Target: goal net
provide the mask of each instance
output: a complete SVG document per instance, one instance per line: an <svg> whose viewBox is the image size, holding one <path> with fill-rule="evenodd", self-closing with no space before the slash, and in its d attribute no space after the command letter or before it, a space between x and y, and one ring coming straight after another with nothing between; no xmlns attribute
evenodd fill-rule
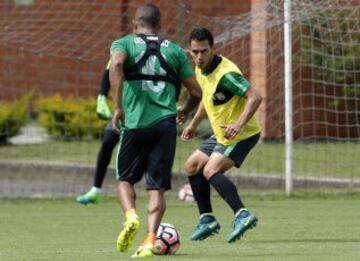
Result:
<svg viewBox="0 0 360 261"><path fill-rule="evenodd" d="M109 48L112 41L132 31L131 21L136 8L142 1L51 1L39 0L7 1L0 2L2 17L0 21L0 173L0 197L29 196L64 196L85 192L92 184L97 154L101 144L101 137L107 122L97 119L95 109L101 76L109 57ZM360 186L360 144L360 1L320 0L315 5L312 1L292 0L292 91L294 152L293 157L293 172L295 189L354 191ZM248 5L245 11L236 5L234 9L239 8L238 14L230 15L215 8L211 15L202 13L202 6L186 1L157 1L162 12L162 34L176 41L186 49L188 42L188 35L195 26L207 27L214 33L216 52L233 60L264 98L257 115L263 129L261 142L254 148L240 169L231 169L230 174L238 185L246 188L283 189L285 168L284 75L284 15L283 0L265 0L256 5ZM211 127L205 120L200 127L196 138L186 143L178 139L173 181L181 183L186 182L184 167L186 159L211 133ZM114 161L110 164L104 187L107 193L114 193L115 184L113 171Z"/></svg>

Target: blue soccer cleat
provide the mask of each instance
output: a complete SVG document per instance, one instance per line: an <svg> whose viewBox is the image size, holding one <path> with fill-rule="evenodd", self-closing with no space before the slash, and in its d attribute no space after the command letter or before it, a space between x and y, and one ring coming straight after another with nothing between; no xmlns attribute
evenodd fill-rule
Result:
<svg viewBox="0 0 360 261"><path fill-rule="evenodd" d="M190 235L190 240L195 240L195 241L199 240L203 240L213 235L218 233L221 227L220 225L213 216L205 216L207 217L201 219L199 224L197 224L191 236Z"/></svg>
<svg viewBox="0 0 360 261"><path fill-rule="evenodd" d="M246 209L242 209L238 215L235 218L233 226L233 230L228 239L228 243L230 243L234 242L242 237L247 230L250 229L254 228L257 224L258 220L257 217L252 214Z"/></svg>
<svg viewBox="0 0 360 261"><path fill-rule="evenodd" d="M101 196L101 194L97 192L91 191L90 191L86 193L85 194L78 197L76 199L77 202L84 205L91 204L95 204L99 203Z"/></svg>

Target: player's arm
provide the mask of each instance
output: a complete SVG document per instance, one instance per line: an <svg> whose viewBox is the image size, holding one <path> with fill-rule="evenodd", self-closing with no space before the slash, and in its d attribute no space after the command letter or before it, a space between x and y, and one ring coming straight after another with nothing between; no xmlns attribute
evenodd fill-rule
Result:
<svg viewBox="0 0 360 261"><path fill-rule="evenodd" d="M232 124L224 125L221 127L225 128L225 135L224 133L225 138L230 139L234 138L241 130L245 125L254 115L260 105L262 101L262 97L260 95L255 89L251 87L249 82L240 74L234 73L227 73L221 81L222 85L236 94L246 98L245 106L243 111L236 122Z"/></svg>
<svg viewBox="0 0 360 261"><path fill-rule="evenodd" d="M201 99L202 95L201 89L194 75L194 72L190 61L184 51L180 46L179 49L179 69L178 73L183 85L187 90L189 95L185 98L183 104L178 108L178 112L177 123L181 123L185 122L187 115L193 110L194 110L199 103Z"/></svg>
<svg viewBox="0 0 360 261"><path fill-rule="evenodd" d="M189 95L185 98L183 104L178 108L178 112L177 123L180 124L184 123L188 114L196 108L200 101L202 96L202 93L200 88L194 76L187 78L183 80L182 81L183 84L188 91Z"/></svg>
<svg viewBox="0 0 360 261"><path fill-rule="evenodd" d="M236 123L232 126L230 125L225 132L225 137L229 139L231 139L237 134L238 134L243 127L254 115L260 105L262 101L262 98L258 92L253 88L249 87L249 89L245 92L245 96L247 99L244 109L243 113L240 116Z"/></svg>
<svg viewBox="0 0 360 261"><path fill-rule="evenodd" d="M110 63L110 59L105 70L104 71L102 76L100 88L97 99L97 103L96 112L99 118L107 120L111 118L111 112L107 104L106 100L108 96L110 88L109 69Z"/></svg>
<svg viewBox="0 0 360 261"><path fill-rule="evenodd" d="M187 140L193 137L199 125L207 116L207 114L204 107L202 102L200 102L196 113L194 117L189 124L183 131L181 135L181 137L183 140Z"/></svg>
<svg viewBox="0 0 360 261"><path fill-rule="evenodd" d="M111 54L111 63L109 72L110 78L110 83L114 90L114 114L112 120L112 126L115 131L120 132L119 127L119 120L123 126L125 118L122 103L122 96L124 79L123 66L126 60L127 56L126 52L118 51Z"/></svg>
<svg viewBox="0 0 360 261"><path fill-rule="evenodd" d="M100 89L98 94L103 96L108 97L108 96L110 89L110 84L109 71L111 64L111 58L110 58L104 71L102 77L101 82Z"/></svg>

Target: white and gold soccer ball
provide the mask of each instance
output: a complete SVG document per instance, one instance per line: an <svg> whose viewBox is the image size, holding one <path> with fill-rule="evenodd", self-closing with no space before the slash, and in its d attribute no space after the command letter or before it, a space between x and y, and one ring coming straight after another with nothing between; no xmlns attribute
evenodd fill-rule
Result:
<svg viewBox="0 0 360 261"><path fill-rule="evenodd" d="M180 246L180 235L178 231L175 227L174 225L166 223L161 223L158 229L157 234L156 240L154 244L154 253L157 255L172 255L176 253Z"/></svg>

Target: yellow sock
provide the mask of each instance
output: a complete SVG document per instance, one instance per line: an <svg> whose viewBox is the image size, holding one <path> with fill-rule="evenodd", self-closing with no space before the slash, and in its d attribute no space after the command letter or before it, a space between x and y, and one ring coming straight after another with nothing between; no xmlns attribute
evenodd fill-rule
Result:
<svg viewBox="0 0 360 261"><path fill-rule="evenodd" d="M154 232L148 232L146 236L142 243L142 245L146 245L148 243L154 244L156 239L156 236Z"/></svg>
<svg viewBox="0 0 360 261"><path fill-rule="evenodd" d="M126 215L126 219L131 219L129 218L137 217L136 210L132 208L133 209L130 209L126 210L125 217Z"/></svg>

